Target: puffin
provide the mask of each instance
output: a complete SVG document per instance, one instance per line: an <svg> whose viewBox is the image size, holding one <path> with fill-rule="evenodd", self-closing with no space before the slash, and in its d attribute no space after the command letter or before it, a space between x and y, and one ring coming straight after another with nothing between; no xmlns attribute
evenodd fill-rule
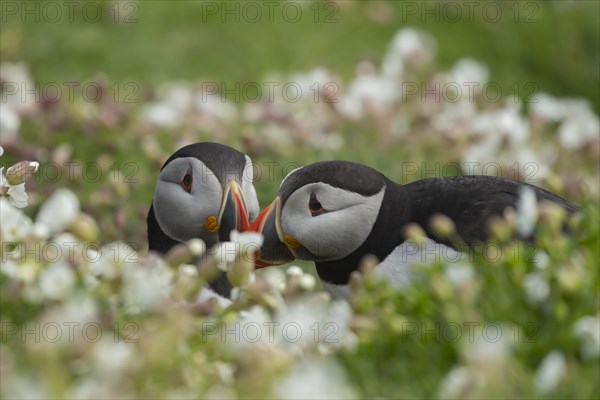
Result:
<svg viewBox="0 0 600 400"><path fill-rule="evenodd" d="M208 249L221 241L229 241L231 230L244 231L248 229L251 221L259 214L259 204L253 184L252 160L246 155L230 147L218 143L201 142L188 145L178 150L167 159L160 171L147 217L147 233L149 250L164 254L177 244L196 238L202 239ZM217 279L206 289L228 299L232 287L225 274L221 273ZM207 293L202 293L203 298Z"/></svg>
<svg viewBox="0 0 600 400"><path fill-rule="evenodd" d="M529 184L497 177L476 175L424 179L403 185L395 183L373 168L349 161L322 161L293 170L282 181L276 198L253 222L249 229L263 234L265 242L257 254L256 268L286 263L296 259L314 261L318 275L326 290L334 297L351 298L349 280L353 271L357 271L366 254L374 255L380 262L375 269L376 273L392 280L394 286L400 286L411 280L410 265L416 262L429 262L440 255L449 260L459 260L465 245L471 249L487 240L490 218L503 216L507 207L517 208L522 190L527 187L533 191L537 202L548 201L558 204L570 214L580 211L577 206L546 190ZM437 214L443 214L454 222L456 232L462 239L463 247L445 238L436 237L430 226L430 218ZM417 245L406 237L405 229L410 223L418 224L425 231L427 238L423 244ZM533 237L522 237L529 241Z"/></svg>

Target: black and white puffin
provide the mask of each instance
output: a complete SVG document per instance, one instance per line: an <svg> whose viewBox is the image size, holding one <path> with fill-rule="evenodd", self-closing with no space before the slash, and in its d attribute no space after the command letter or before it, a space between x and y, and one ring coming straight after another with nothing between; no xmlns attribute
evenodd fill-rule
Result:
<svg viewBox="0 0 600 400"><path fill-rule="evenodd" d="M489 218L502 215L507 207L516 208L522 187L532 188L538 202L545 200L559 204L571 214L579 209L575 205L543 189L528 184L490 176L467 176L426 179L403 185L392 182L381 173L367 166L347 161L326 161L309 165L293 171L282 181L278 196L256 219L250 229L263 233L264 241L256 267L280 264L297 259L314 261L318 275L326 289L335 297L349 297L348 283L351 273L359 268L360 263L367 254L375 255L381 262L376 269L396 283L406 282L406 265L423 257L409 250L404 230L408 223L418 223L428 236L427 251L436 246L435 252L446 251L448 257L454 258L458 250L447 240L436 239L430 228L430 218L436 214L444 214L454 222L456 231L469 247L487 239Z"/></svg>
<svg viewBox="0 0 600 400"><path fill-rule="evenodd" d="M252 162L248 156L232 148L218 143L203 142L188 145L175 152L162 166L154 191L154 196L148 213L147 220L149 250L164 254L175 245L196 238L202 239L208 248L222 241L227 241L232 230L245 231L259 212L259 205L253 183L253 175ZM231 286L224 273L218 279L210 284L210 288L220 296L229 297Z"/></svg>

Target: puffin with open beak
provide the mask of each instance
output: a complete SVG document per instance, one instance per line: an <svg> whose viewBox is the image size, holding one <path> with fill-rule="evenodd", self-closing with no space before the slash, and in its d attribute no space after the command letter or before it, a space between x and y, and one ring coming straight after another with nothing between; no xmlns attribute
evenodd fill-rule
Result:
<svg viewBox="0 0 600 400"><path fill-rule="evenodd" d="M204 142L188 145L178 150L166 161L161 169L155 188L154 195L147 217L148 237L149 249L163 254L177 244L196 238L202 239L208 248L222 241L228 241L232 230L244 231L248 229L251 221L257 216L259 209L256 193L252 183L253 179L252 162L248 156L230 147L216 143ZM218 279L210 284L211 289L222 296L229 297L231 286L224 273Z"/></svg>
<svg viewBox="0 0 600 400"><path fill-rule="evenodd" d="M430 228L430 218L436 214L444 214L454 222L456 231L469 248L486 241L490 217L501 217L509 206L516 209L522 188L530 188L535 194L537 201L549 201L560 205L570 214L579 209L567 201L545 190L528 184L490 176L468 176L427 179L404 185L396 184L377 171L367 166L345 161L326 161L309 165L293 171L282 181L277 198L256 219L250 229L264 234L264 243L258 254L257 267L281 264L297 259L314 261L318 275L326 289L335 297L350 297L349 279L352 272L357 270L365 255L372 254L382 261L376 268L376 272L390 279L397 287L410 280L410 264L426 261L423 254L432 252L454 259L461 250L448 240L437 238ZM430 239L415 252L416 246L406 239L404 229L409 222L420 225Z"/></svg>

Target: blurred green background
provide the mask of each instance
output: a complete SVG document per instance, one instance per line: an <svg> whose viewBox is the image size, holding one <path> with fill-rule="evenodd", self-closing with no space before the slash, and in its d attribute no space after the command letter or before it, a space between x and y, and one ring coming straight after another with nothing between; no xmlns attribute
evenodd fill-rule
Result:
<svg viewBox="0 0 600 400"><path fill-rule="evenodd" d="M286 7L286 2L270 6L261 1L249 2L195 1L122 1L120 5L106 1L92 1L96 6L85 7L85 2L75 2L71 13L66 6L59 6L61 16L43 2L25 2L3 1L0 49L3 61L26 61L31 68L33 76L42 83L87 79L101 72L118 82L132 81L150 85L177 79L203 79L242 84L262 80L268 73L306 71L315 66L325 66L347 79L353 77L358 61L369 58L378 64L395 32L406 26L421 28L431 33L438 42L437 60L441 66L449 67L458 59L468 56L489 64L492 80L507 88L518 82L522 93L524 84L533 81L540 89L556 96L580 96L590 99L596 111L600 110L600 71L599 28L600 2L593 0L564 1L426 2L396 1L344 1L309 3L296 19L296 7Z"/></svg>

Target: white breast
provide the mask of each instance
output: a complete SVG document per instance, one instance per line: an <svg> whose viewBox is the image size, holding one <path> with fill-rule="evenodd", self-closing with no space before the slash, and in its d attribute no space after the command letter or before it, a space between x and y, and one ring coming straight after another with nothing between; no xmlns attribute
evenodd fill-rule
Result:
<svg viewBox="0 0 600 400"><path fill-rule="evenodd" d="M322 281L324 287L331 296L335 299L341 299L350 300L352 296L352 292L349 284L339 285Z"/></svg>
<svg viewBox="0 0 600 400"><path fill-rule="evenodd" d="M375 272L376 275L390 280L395 287L401 287L407 284L413 278L416 266L429 266L437 262L455 263L462 259L466 255L457 251L452 248L436 242L430 239L426 239L424 243L420 245L408 240L398 246L376 267Z"/></svg>
<svg viewBox="0 0 600 400"><path fill-rule="evenodd" d="M401 288L410 282L418 270L414 268L422 266L426 267L438 262L455 263L466 257L466 254L457 251L452 248L436 242L430 239L426 239L424 243L419 245L411 241L405 241L394 249L374 270L375 275L384 279L388 279L394 287ZM337 285L325 282L322 282L326 290L331 294L333 298L339 298L350 299L352 295L351 290L349 285Z"/></svg>

